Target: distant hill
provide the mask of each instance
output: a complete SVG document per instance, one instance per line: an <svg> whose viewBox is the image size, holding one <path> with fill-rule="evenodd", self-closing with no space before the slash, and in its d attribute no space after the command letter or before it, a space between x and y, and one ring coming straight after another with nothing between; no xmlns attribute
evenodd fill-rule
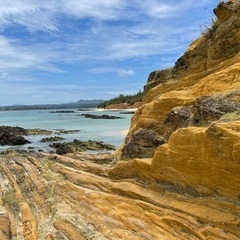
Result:
<svg viewBox="0 0 240 240"><path fill-rule="evenodd" d="M4 106L0 106L0 111L19 110L35 110L54 109L59 109L78 108L94 108L96 107L103 102L105 101L101 99L96 99L98 100L80 100L76 102L67 103L59 104L48 104L30 105L20 105Z"/></svg>

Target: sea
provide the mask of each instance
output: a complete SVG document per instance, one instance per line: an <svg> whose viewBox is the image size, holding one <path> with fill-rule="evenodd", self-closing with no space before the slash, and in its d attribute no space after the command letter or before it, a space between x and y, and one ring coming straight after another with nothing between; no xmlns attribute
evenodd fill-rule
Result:
<svg viewBox="0 0 240 240"><path fill-rule="evenodd" d="M49 147L50 142L43 143L39 141L43 138L53 136L59 136L54 133L57 129L68 130L80 130L79 132L68 134L61 134L60 136L66 139L58 142L70 142L76 139L83 141L91 140L100 141L114 145L116 148L123 144L127 131L129 128L132 114L122 114L124 110L83 109L50 109L46 110L32 110L10 111L0 111L0 126L17 126L29 129L39 128L54 131L51 135L23 136L31 142L31 144L27 144L20 146L0 146L0 152L9 149L16 149L27 150L33 146L35 151L42 150L47 152L53 150L53 149ZM81 116L82 114L107 115L121 117L121 119L92 119ZM74 111L70 113L60 113L57 111Z"/></svg>

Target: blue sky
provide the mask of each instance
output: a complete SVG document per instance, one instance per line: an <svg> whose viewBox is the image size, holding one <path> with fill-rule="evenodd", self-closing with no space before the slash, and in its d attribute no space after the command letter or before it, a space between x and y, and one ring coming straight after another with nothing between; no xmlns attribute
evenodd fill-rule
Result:
<svg viewBox="0 0 240 240"><path fill-rule="evenodd" d="M0 0L0 105L25 104L58 103L77 101L81 99L109 99L120 94L130 94L135 93L142 89L150 72L154 70L163 69L172 65L184 52L188 46L201 32L201 26L208 23L212 14L212 9L217 5L217 1L202 0L198 1L186 0L181 1L173 0L164 1L158 0L43 0Z"/></svg>

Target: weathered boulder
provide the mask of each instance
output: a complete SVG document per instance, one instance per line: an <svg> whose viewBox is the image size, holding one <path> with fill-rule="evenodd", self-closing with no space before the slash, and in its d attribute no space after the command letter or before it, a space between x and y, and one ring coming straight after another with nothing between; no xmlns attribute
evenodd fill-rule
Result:
<svg viewBox="0 0 240 240"><path fill-rule="evenodd" d="M152 131L149 131L145 129L140 129L139 131L135 132L132 136L130 140L123 148L122 153L122 157L125 158L133 158L137 156L140 157L152 157L155 150L158 146L164 143L163 139L158 135Z"/></svg>
<svg viewBox="0 0 240 240"><path fill-rule="evenodd" d="M164 120L165 132L164 139L166 143L173 132L179 128L188 127L190 123L191 111L192 110L188 107L177 107L179 108L175 108L169 112Z"/></svg>
<svg viewBox="0 0 240 240"><path fill-rule="evenodd" d="M84 141L76 140L76 138L73 142L55 143L50 144L49 146L54 148L56 149L56 153L61 154L71 153L76 152L86 151L91 150L89 151L106 150L111 150L109 151L115 150L115 148L114 146L110 144L106 144L101 141L91 141L93 140Z"/></svg>
<svg viewBox="0 0 240 240"><path fill-rule="evenodd" d="M26 144L31 142L27 140L22 136L22 135L26 134L26 130L22 128L18 127L0 126L0 145L21 145Z"/></svg>
<svg viewBox="0 0 240 240"><path fill-rule="evenodd" d="M42 142L54 142L64 140L66 140L62 137L56 136L52 136L54 137L43 138L39 141Z"/></svg>
<svg viewBox="0 0 240 240"><path fill-rule="evenodd" d="M228 101L227 97L217 97L203 96L205 97L198 98L194 104L191 109L193 115L192 124L195 125L201 126L205 125L209 125L212 122L218 120L222 116L227 113L233 112L239 109L240 109L240 104L232 101Z"/></svg>

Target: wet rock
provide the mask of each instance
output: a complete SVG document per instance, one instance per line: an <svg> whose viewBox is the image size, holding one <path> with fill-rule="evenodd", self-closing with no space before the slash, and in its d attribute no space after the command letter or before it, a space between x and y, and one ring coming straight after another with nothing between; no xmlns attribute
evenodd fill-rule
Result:
<svg viewBox="0 0 240 240"><path fill-rule="evenodd" d="M95 141L87 140L89 141L84 141L76 140L76 138L73 142L65 143L67 142L61 143L54 143L48 146L55 148L57 154L62 154L85 151L92 150L92 151L103 150L115 150L115 148L114 146L110 144L106 144L101 141Z"/></svg>
<svg viewBox="0 0 240 240"><path fill-rule="evenodd" d="M55 135L56 134L60 134L58 135L63 134L72 134L80 132L80 130L68 130L60 129L56 129Z"/></svg>
<svg viewBox="0 0 240 240"><path fill-rule="evenodd" d="M49 111L49 113L74 113L76 111L69 111L71 110L67 111L63 110L64 111Z"/></svg>
<svg viewBox="0 0 240 240"><path fill-rule="evenodd" d="M85 118L96 119L122 119L122 117L113 116L107 115L101 115L87 114L82 114L79 116L84 116Z"/></svg>
<svg viewBox="0 0 240 240"><path fill-rule="evenodd" d="M160 145L164 143L164 139L152 131L144 129L140 129L140 130L133 134L131 138L127 144L123 147L122 154L122 158L133 158L138 157L143 158L148 157L152 157L156 148Z"/></svg>
<svg viewBox="0 0 240 240"><path fill-rule="evenodd" d="M27 132L24 134L22 135L48 135L52 134L52 131L51 131L44 129L34 128L36 129L23 129Z"/></svg>
<svg viewBox="0 0 240 240"><path fill-rule="evenodd" d="M0 145L21 145L26 144L31 142L29 141L22 136L22 135L26 133L25 130L25 129L18 127L0 126Z"/></svg>
<svg viewBox="0 0 240 240"><path fill-rule="evenodd" d="M43 138L39 141L41 142L54 142L64 140L66 140L62 137L54 136L55 137Z"/></svg>
<svg viewBox="0 0 240 240"><path fill-rule="evenodd" d="M136 112L134 111L128 111L124 112L119 112L119 114L134 114Z"/></svg>

